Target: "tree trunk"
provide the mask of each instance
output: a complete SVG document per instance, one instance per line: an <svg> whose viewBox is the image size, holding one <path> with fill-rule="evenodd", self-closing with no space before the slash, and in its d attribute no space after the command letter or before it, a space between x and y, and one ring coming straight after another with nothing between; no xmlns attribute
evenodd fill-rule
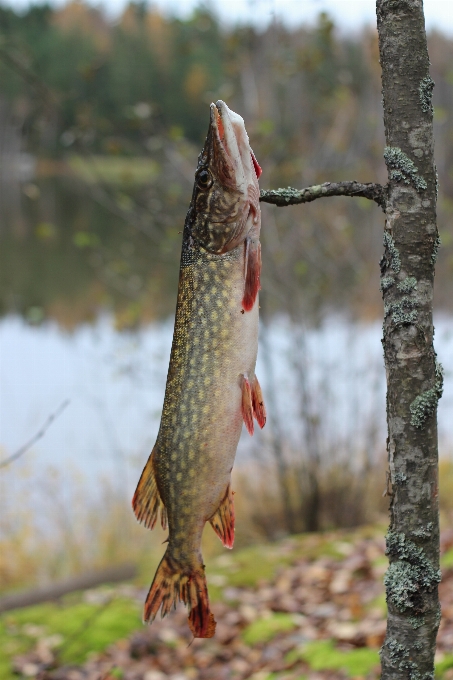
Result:
<svg viewBox="0 0 453 680"><path fill-rule="evenodd" d="M433 347L433 325L432 314L434 267L439 242L436 221L437 180L433 154L432 93L422 0L377 0L377 14L382 75L385 132L387 146L384 153L389 175L383 257L381 261L381 288L384 300L383 342L387 382L388 452L391 488L390 526L387 536L387 551L390 563L385 579L388 608L387 634L381 653L383 679L427 680L433 678L435 643L440 617L438 596L439 566L437 403L442 391L442 372Z"/></svg>
<svg viewBox="0 0 453 680"><path fill-rule="evenodd" d="M384 300L383 344L387 379L387 402L390 514L387 548L390 564L385 579L388 608L387 636L381 651L382 680L433 680L435 644L440 618L438 587L440 581L439 558L437 416L437 403L442 394L442 367L437 362L433 344L433 292L434 270L439 242L436 220L437 174L434 162L433 117L431 97L434 84L430 76L422 0L377 0L377 19L383 89L384 121L387 146L384 153L389 175L388 186L352 182L329 182L299 190L288 188L261 192L261 200L279 206L299 204L330 196L363 196L378 203L385 211L384 254L381 260L381 289Z"/></svg>

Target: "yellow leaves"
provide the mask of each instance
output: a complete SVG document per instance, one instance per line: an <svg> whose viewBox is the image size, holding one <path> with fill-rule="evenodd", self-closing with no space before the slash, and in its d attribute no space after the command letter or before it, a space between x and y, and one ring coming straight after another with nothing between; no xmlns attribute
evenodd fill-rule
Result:
<svg viewBox="0 0 453 680"><path fill-rule="evenodd" d="M199 99L208 85L208 75L205 67L201 64L193 64L190 68L185 80L184 87L185 92L189 98L194 101Z"/></svg>

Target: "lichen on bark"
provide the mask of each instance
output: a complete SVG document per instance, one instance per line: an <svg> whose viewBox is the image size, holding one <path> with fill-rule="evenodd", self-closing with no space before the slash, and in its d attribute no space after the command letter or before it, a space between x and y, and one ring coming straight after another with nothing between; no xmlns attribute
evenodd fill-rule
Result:
<svg viewBox="0 0 453 680"><path fill-rule="evenodd" d="M388 607L387 637L381 652L382 680L426 680L433 677L434 653L438 624L439 542L438 507L437 426L435 414L440 391L434 351L432 310L435 255L437 251L436 202L436 179L430 95L432 88L428 80L429 65L422 0L376 0L386 143L384 155L389 176L384 237L384 256L381 261L381 284L385 310L383 343L387 380L388 453L392 484L390 510L390 525L387 544L390 565L385 578ZM387 286L382 284L388 278L394 278L394 284ZM419 427L411 422L416 416Z"/></svg>
<svg viewBox="0 0 453 680"><path fill-rule="evenodd" d="M436 411L438 402L443 393L443 368L441 364L436 363L436 381L434 385L431 389L425 391L414 399L410 406L411 418L411 425L418 428L422 428L424 425L426 420Z"/></svg>

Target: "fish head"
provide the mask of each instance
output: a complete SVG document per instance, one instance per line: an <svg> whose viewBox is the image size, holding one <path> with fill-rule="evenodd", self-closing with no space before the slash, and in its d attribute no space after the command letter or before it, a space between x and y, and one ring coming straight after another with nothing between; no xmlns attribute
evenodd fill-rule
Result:
<svg viewBox="0 0 453 680"><path fill-rule="evenodd" d="M252 151L242 117L229 109L223 101L220 100L210 106L210 121L207 138L202 152L199 157L191 206L191 237L197 245L210 253L222 254L235 248L252 233L259 235L260 222L259 191L258 179L261 173L261 169Z"/></svg>

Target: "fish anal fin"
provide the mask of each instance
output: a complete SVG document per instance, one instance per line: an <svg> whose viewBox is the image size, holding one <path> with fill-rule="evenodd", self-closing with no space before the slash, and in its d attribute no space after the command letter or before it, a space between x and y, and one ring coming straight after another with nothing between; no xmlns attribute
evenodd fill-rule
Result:
<svg viewBox="0 0 453 680"><path fill-rule="evenodd" d="M254 429L253 417L253 413L252 392L250 383L247 375L243 375L242 386L242 414L245 425L250 435L253 435Z"/></svg>
<svg viewBox="0 0 453 680"><path fill-rule="evenodd" d="M257 243L246 238L245 243L245 278L244 293L242 303L243 308L246 312L252 309L256 300L257 294L261 287L260 283L261 265L261 245L258 240Z"/></svg>
<svg viewBox="0 0 453 680"><path fill-rule="evenodd" d="M162 617L166 616L179 601L185 602L189 609L188 623L194 637L209 638L213 636L215 632L216 623L210 608L206 579L203 565L201 561L195 565L183 565L173 558L169 546L157 570L146 600L144 610L144 622L153 622L160 608Z"/></svg>
<svg viewBox="0 0 453 680"><path fill-rule="evenodd" d="M261 388L258 380L255 375L251 384L252 402L253 410L253 414L259 425L262 430L266 422L266 410L263 397Z"/></svg>
<svg viewBox="0 0 453 680"><path fill-rule="evenodd" d="M229 483L225 496L216 512L214 514L209 520L212 527L226 548L232 548L234 543L234 534L235 518L233 494Z"/></svg>
<svg viewBox="0 0 453 680"><path fill-rule="evenodd" d="M136 489L132 502L133 511L138 521L144 524L144 526L152 530L157 522L158 515L160 509L162 529L166 529L167 525L167 511L161 499L157 485L154 466L154 448L143 471Z"/></svg>

